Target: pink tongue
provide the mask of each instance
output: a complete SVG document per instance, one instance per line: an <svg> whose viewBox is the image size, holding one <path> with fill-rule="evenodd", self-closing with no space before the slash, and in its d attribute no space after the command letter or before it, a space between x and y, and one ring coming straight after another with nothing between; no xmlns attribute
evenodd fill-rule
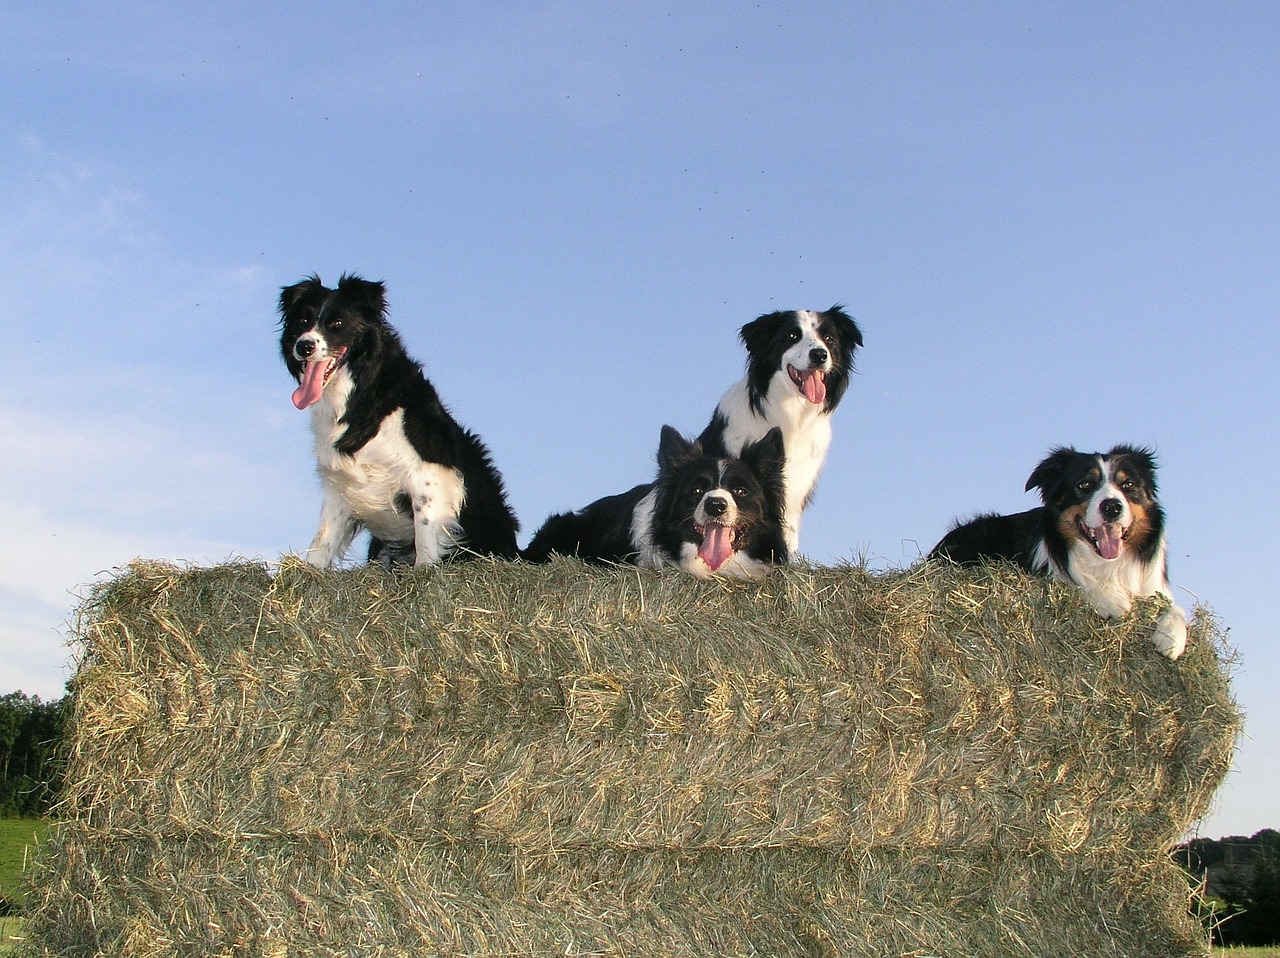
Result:
<svg viewBox="0 0 1280 958"><path fill-rule="evenodd" d="M1122 545L1121 529L1118 524L1107 524L1092 530L1100 553L1104 559L1112 560L1119 557Z"/></svg>
<svg viewBox="0 0 1280 958"><path fill-rule="evenodd" d="M717 571L734 553L731 528L723 525L707 525L704 539L698 551L698 555L702 558L713 572Z"/></svg>
<svg viewBox="0 0 1280 958"><path fill-rule="evenodd" d="M305 366L303 377L298 388L292 393L292 401L297 409L303 410L318 401L322 395L325 383L324 375L328 365L327 361L308 362Z"/></svg>
<svg viewBox="0 0 1280 958"><path fill-rule="evenodd" d="M807 400L814 404L824 403L826 398L825 375L821 370L812 370L802 374L802 391Z"/></svg>

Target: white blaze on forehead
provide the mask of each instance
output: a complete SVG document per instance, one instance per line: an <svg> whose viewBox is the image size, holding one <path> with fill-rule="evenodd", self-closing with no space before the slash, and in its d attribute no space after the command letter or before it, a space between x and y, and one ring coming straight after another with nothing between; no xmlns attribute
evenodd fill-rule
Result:
<svg viewBox="0 0 1280 958"><path fill-rule="evenodd" d="M789 347L784 354L785 361L801 371L810 368L810 352L815 349L823 349L827 354L827 360L815 367L827 371L833 365L835 357L831 349L821 335L821 316L816 312L808 310L796 311L796 319L801 335L800 339Z"/></svg>
<svg viewBox="0 0 1280 958"><path fill-rule="evenodd" d="M1099 460L1102 466L1104 481L1099 491L1103 498L1117 498L1125 502L1125 496L1116 479L1117 463L1104 457L1100 457Z"/></svg>
<svg viewBox="0 0 1280 958"><path fill-rule="evenodd" d="M805 337L802 344L807 348L812 348L818 346L826 347L819 333L821 319L818 313L808 310L797 311L797 318Z"/></svg>

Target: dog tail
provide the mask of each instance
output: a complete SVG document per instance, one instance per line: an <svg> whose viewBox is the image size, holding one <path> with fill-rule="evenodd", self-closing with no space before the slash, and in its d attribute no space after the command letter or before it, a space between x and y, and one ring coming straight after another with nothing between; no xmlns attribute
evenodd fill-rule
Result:
<svg viewBox="0 0 1280 958"><path fill-rule="evenodd" d="M554 554L571 557L579 555L582 547L583 517L576 513L568 512L551 515L537 531L526 548L520 551L520 557L526 561L536 563L544 563L549 561Z"/></svg>

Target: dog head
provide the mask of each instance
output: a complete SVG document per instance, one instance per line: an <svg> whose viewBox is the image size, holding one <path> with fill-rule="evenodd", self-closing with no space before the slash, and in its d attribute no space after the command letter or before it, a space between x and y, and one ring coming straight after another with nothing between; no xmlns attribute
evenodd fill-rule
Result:
<svg viewBox="0 0 1280 958"><path fill-rule="evenodd" d="M1128 551L1143 557L1157 546L1163 527L1163 514L1156 497L1155 458L1149 449L1120 445L1105 453L1082 453L1065 446L1054 450L1036 468L1027 481L1026 490L1039 489L1044 506L1051 511L1058 532L1068 543L1083 542L1104 560L1116 560Z"/></svg>
<svg viewBox="0 0 1280 958"><path fill-rule="evenodd" d="M863 344L861 333L855 322L838 304L825 311L781 311L763 315L742 327L740 337L748 353L748 386L752 408L759 413L776 376L786 389L786 395L798 396L829 413L835 409L846 389L853 366L854 351Z"/></svg>
<svg viewBox="0 0 1280 958"><path fill-rule="evenodd" d="M757 578L774 563L788 561L781 525L783 506L782 466L785 458L781 430L776 427L759 440L745 448L739 458L718 458L704 453L699 442L690 442L669 425L662 428L653 530L654 542L686 571L700 577L715 575Z"/></svg>
<svg viewBox="0 0 1280 958"><path fill-rule="evenodd" d="M396 336L386 321L385 287L383 283L367 281L353 275L342 275L336 288L330 289L315 275L282 290L279 302L281 321L281 349L286 366L299 384L292 397L296 408L305 409L318 401L339 369L353 369L375 352L384 339Z"/></svg>

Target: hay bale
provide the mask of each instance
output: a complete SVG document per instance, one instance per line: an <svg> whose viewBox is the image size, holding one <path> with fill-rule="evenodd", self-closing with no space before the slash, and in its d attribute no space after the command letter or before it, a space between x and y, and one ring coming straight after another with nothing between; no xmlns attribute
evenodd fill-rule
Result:
<svg viewBox="0 0 1280 958"><path fill-rule="evenodd" d="M287 560L275 575L252 563L191 570L141 563L97 591L82 611L74 741L62 820L40 861L31 897L34 955L525 955L1179 956L1207 954L1205 934L1187 917L1188 887L1167 856L1226 774L1241 720L1227 686L1221 630L1201 611L1187 656L1170 664L1145 640L1160 607L1148 601L1122 624L1099 620L1074 592L999 566L972 572L929 564L891 575L846 568L788 568L757 584L726 584L633 569L599 570L566 559L543 567L491 562L386 573L374 568L324 572Z"/></svg>

